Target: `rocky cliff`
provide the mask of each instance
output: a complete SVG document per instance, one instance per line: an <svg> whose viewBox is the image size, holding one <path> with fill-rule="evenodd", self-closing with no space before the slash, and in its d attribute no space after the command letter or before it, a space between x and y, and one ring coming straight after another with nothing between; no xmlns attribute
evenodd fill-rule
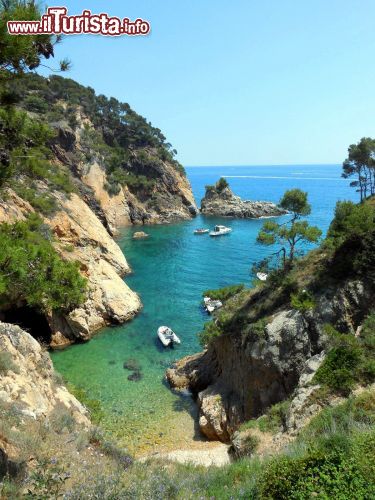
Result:
<svg viewBox="0 0 375 500"><path fill-rule="evenodd" d="M286 214L287 212L272 202L243 200L239 196L235 196L228 185L221 188L218 182L216 186L207 186L205 195L201 202L201 212L205 215L220 216L242 218L254 218L280 216Z"/></svg>
<svg viewBox="0 0 375 500"><path fill-rule="evenodd" d="M37 128L41 136L47 138L37 151L50 162L51 168L45 163L36 167L27 163L18 165L13 175L0 190L0 222L12 223L25 217L32 212L38 213L51 230L54 246L63 259L79 262L81 272L88 280L87 300L80 307L68 313L51 312L47 317L51 331L50 343L54 347L61 347L78 340L87 340L97 330L106 325L120 323L131 319L142 307L139 298L122 279L130 270L125 257L113 238L121 227L134 224L165 223L194 216L197 210L191 188L183 169L174 158L175 153L160 132L131 109L129 105L101 96L96 96L93 90L81 86L75 82L58 77L47 79L34 75L28 75L15 83L19 101L18 108L21 113L25 111L31 127ZM24 139L24 158L33 158L36 140L31 137ZM13 145L8 144L9 153L4 151L5 162L9 166ZM11 130L4 121L3 129L12 137Z"/></svg>
<svg viewBox="0 0 375 500"><path fill-rule="evenodd" d="M283 304L279 296L269 289L250 292L236 305L237 319L226 328L223 334L213 339L204 352L178 361L175 366L167 371L167 378L172 387L189 389L196 394L200 410L199 425L202 432L209 438L227 442L242 422L260 416L272 405L294 395L295 410L290 417L290 427L300 428L304 419L298 412L306 416L309 396L313 389L309 383L323 358L327 339L323 329L326 324L331 324L341 331L356 334L363 320L375 305L373 280L359 279L348 279L327 287L316 295L314 308L304 311L293 309L288 302Z"/></svg>
<svg viewBox="0 0 375 500"><path fill-rule="evenodd" d="M6 475L18 475L28 460L33 460L27 455L27 442L22 440L21 428L29 429L27 438L32 439L31 428L35 431L39 425L39 433L46 432L51 432L49 427L54 420L59 419L68 423L72 422L85 430L91 425L88 416L88 412L76 398L68 392L54 371L49 355L32 336L15 325L0 323L0 410L1 418L0 441L0 480Z"/></svg>

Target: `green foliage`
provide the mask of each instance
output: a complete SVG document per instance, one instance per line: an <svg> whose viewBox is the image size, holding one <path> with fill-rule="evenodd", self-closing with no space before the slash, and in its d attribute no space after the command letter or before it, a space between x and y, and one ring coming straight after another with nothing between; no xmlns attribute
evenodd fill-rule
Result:
<svg viewBox="0 0 375 500"><path fill-rule="evenodd" d="M359 205L356 205L351 202L338 202L336 206L335 216L330 226L327 237L324 243L324 247L332 253L332 257L329 263L329 272L335 277L355 275L362 275L375 281L375 205L368 200Z"/></svg>
<svg viewBox="0 0 375 500"><path fill-rule="evenodd" d="M5 374L9 371L11 371L15 373L19 373L19 368L14 362L12 357L10 353L6 351L0 351L0 375Z"/></svg>
<svg viewBox="0 0 375 500"><path fill-rule="evenodd" d="M225 301L244 290L245 287L244 284L239 284L237 285L233 285L224 287L220 289L211 290L207 290L201 295L206 296L207 296L214 300L218 300Z"/></svg>
<svg viewBox="0 0 375 500"><path fill-rule="evenodd" d="M262 432L268 432L274 434L286 428L286 421L288 413L290 406L290 400L286 400L275 404L270 407L265 414L256 419L249 420L241 425L240 428L241 431L248 429L254 428L258 428Z"/></svg>
<svg viewBox="0 0 375 500"><path fill-rule="evenodd" d="M217 193L221 193L225 188L229 187L229 184L225 178L221 177L215 184L216 185L207 185L205 186L206 192L213 191Z"/></svg>
<svg viewBox="0 0 375 500"><path fill-rule="evenodd" d="M21 74L26 71L33 70L40 65L42 59L53 56L53 37L46 35L13 36L8 34L7 29L7 20L23 20L27 21L40 20L42 14L38 5L32 2L28 2L20 0L9 0L1 2L0 7L0 68L5 74L5 71Z"/></svg>
<svg viewBox="0 0 375 500"><path fill-rule="evenodd" d="M27 491L26 498L39 500L41 499L56 498L60 498L64 487L64 483L68 480L69 476L61 466L55 461L42 460L38 462L27 480Z"/></svg>
<svg viewBox="0 0 375 500"><path fill-rule="evenodd" d="M286 210L292 213L294 218L298 218L302 216L308 216L311 212L311 207L307 200L308 194L307 192L304 192L299 189L291 189L293 190L288 190L284 193L283 197L280 202L280 206Z"/></svg>
<svg viewBox="0 0 375 500"><path fill-rule="evenodd" d="M297 220L303 215L307 215L311 212L311 208L307 201L307 194L298 189L293 189L285 193L280 203L281 206L291 212L293 216L289 223L278 224L277 222L269 220L264 223L258 235L257 240L261 245L271 246L277 244L281 247L276 254L282 254L284 270L291 266L295 258L296 251L301 243L317 243L321 236L322 232L318 227L309 225L307 221L301 221Z"/></svg>
<svg viewBox="0 0 375 500"><path fill-rule="evenodd" d="M201 346L204 347L208 345L212 340L219 336L223 333L221 328L213 321L210 321L205 323L202 331L198 333L198 339Z"/></svg>
<svg viewBox="0 0 375 500"><path fill-rule="evenodd" d="M37 216L33 214L25 221L12 224L1 224L0 229L0 239L2 243L0 250L0 296L6 301L12 302L23 299L28 305L44 310L69 310L81 304L85 297L86 281L79 273L79 267L77 263L63 261L58 255L48 240L50 236L47 228Z"/></svg>
<svg viewBox="0 0 375 500"><path fill-rule="evenodd" d="M54 213L57 208L57 204L55 198L47 192L43 193L39 193L32 185L28 187L19 183L15 183L11 186L18 196L27 201L28 201L33 208L44 215L50 215Z"/></svg>
<svg viewBox="0 0 375 500"><path fill-rule="evenodd" d="M244 324L242 328L243 336L244 336L248 337L254 341L254 340L261 339L266 337L266 330L267 322L266 318L262 318L254 322L245 325Z"/></svg>
<svg viewBox="0 0 375 500"><path fill-rule="evenodd" d="M129 174L142 175L149 180L152 176L152 170L165 162L169 162L180 174L185 175L185 170L175 159L176 152L166 140L160 129L154 127L143 117L139 115L126 103L122 103L114 98L108 98L102 95L97 96L92 88L82 86L73 80L54 75L50 76L48 85L45 79L37 75L26 75L17 85L17 90L21 96L21 105L26 107L31 96L36 96L49 104L52 113L56 113L62 117L62 110L59 106L59 100L67 101L68 106L65 116L72 128L76 127L77 123L75 115L77 106L81 106L94 125L93 129L86 128L82 135L82 142L86 155L94 151L98 158L101 157L109 175L116 169L123 169ZM55 121L55 117L48 114L43 119ZM87 161L93 161L90 156L86 156ZM112 183L108 187L114 190Z"/></svg>
<svg viewBox="0 0 375 500"><path fill-rule="evenodd" d="M330 326L326 326L326 331L329 337L331 347L326 356L322 364L317 371L314 377L314 381L324 385L334 392L341 394L348 395L356 383L372 383L375 379L375 343L374 314L371 314L364 323L362 331L359 337L355 337L351 334L341 334Z"/></svg>
<svg viewBox="0 0 375 500"><path fill-rule="evenodd" d="M225 188L229 187L229 184L225 178L222 177L216 182L215 186L216 190L218 193L222 192Z"/></svg>
<svg viewBox="0 0 375 500"><path fill-rule="evenodd" d="M50 161L51 153L48 145L54 136L52 129L43 122L30 118L26 113L18 111L12 108L0 109L0 147L3 151L2 168L0 172L0 188L8 185L18 190L36 208L40 207L43 212L48 213L53 210L53 200L47 193L37 194L34 182L38 180L45 181L50 189L62 191L68 194L75 190L67 172Z"/></svg>
<svg viewBox="0 0 375 500"><path fill-rule="evenodd" d="M33 112L42 114L47 112L49 107L46 101L36 95L31 94L26 97L24 101L24 105L27 110Z"/></svg>
<svg viewBox="0 0 375 500"><path fill-rule="evenodd" d="M355 177L355 181L351 182L351 187L355 187L360 194L361 203L369 194L371 195L375 194L375 165L374 161L375 149L375 140L364 136L357 144L350 145L348 149L348 157L343 164L343 171L342 175L344 178Z"/></svg>
<svg viewBox="0 0 375 500"><path fill-rule="evenodd" d="M346 240L350 239L354 236L363 237L375 229L375 211L373 207L370 203L366 203L358 205L350 201L339 201L336 205L334 217L330 225L327 235L327 239L332 242L333 246L337 248L341 244Z"/></svg>
<svg viewBox="0 0 375 500"><path fill-rule="evenodd" d="M323 498L353 498L365 500L375 493L374 486L370 484L353 456L348 456L342 453L335 453L325 454L321 452L311 452L297 458L285 456L280 458L276 458L269 464L260 480L259 489L261 498L286 500L293 499L309 499L314 497Z"/></svg>
<svg viewBox="0 0 375 500"><path fill-rule="evenodd" d="M305 290L302 290L297 293L292 293L291 296L291 304L293 308L302 312L304 312L310 310L314 308L316 304L314 298L311 293Z"/></svg>

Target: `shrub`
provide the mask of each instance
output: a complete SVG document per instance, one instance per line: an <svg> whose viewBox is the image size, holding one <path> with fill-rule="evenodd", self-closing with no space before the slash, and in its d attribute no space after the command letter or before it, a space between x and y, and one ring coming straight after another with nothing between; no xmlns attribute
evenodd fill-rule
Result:
<svg viewBox="0 0 375 500"><path fill-rule="evenodd" d="M334 348L329 351L322 364L317 371L314 377L314 381L327 385L330 389L348 396L356 381L356 375L357 367L361 357L359 349L357 347L350 345L343 345Z"/></svg>
<svg viewBox="0 0 375 500"><path fill-rule="evenodd" d="M48 104L43 99L36 95L31 94L26 97L24 101L24 105L26 109L33 112L42 114L47 112L48 110Z"/></svg>
<svg viewBox="0 0 375 500"><path fill-rule="evenodd" d="M333 391L347 396L356 383L372 383L375 379L375 345L374 314L370 314L365 321L360 336L356 337L350 334L341 334L328 324L326 327L326 332L329 337L330 348L323 362L317 371L314 377L314 381L323 384Z"/></svg>
<svg viewBox="0 0 375 500"><path fill-rule="evenodd" d="M222 330L216 325L214 321L209 321L204 324L204 327L202 331L198 333L198 339L201 346L204 347L208 345L214 339L222 334Z"/></svg>
<svg viewBox="0 0 375 500"><path fill-rule="evenodd" d="M291 294L291 304L293 308L299 311L304 312L305 312L314 308L316 304L312 294L305 290L299 291L301 292Z"/></svg>
<svg viewBox="0 0 375 500"><path fill-rule="evenodd" d="M22 221L11 224L1 224L0 229L0 239L2 243L0 249L0 294L10 301L25 300L27 304L42 310L50 309L67 311L80 304L85 299L86 281L79 273L79 264L72 262L65 262L57 254L48 238L50 238L49 230L38 216L31 214L26 221Z"/></svg>
<svg viewBox="0 0 375 500"><path fill-rule="evenodd" d="M284 456L274 459L266 468L260 479L259 487L261 499L308 499L313 497L324 498L349 498L364 499L369 498L374 490L369 484L368 480L358 466L354 457L339 453L325 454L321 452L313 452L297 458Z"/></svg>
<svg viewBox="0 0 375 500"><path fill-rule="evenodd" d="M233 285L224 287L220 289L212 290L207 290L203 292L203 296L207 296L214 300L218 300L225 301L244 290L245 287L244 284L239 284L237 285Z"/></svg>
<svg viewBox="0 0 375 500"><path fill-rule="evenodd" d="M28 187L24 185L20 184L14 184L13 188L17 195L29 202L34 209L47 216L53 214L57 208L57 204L55 199L48 193L42 193L38 194L36 190L32 186Z"/></svg>
<svg viewBox="0 0 375 500"><path fill-rule="evenodd" d="M246 435L241 437L241 445L239 450L237 451L236 456L238 458L249 457L254 454L259 444L260 440L260 438L253 434L249 433Z"/></svg>
<svg viewBox="0 0 375 500"><path fill-rule="evenodd" d="M264 317L258 320L258 321L244 325L243 324L241 330L242 328L243 335L244 337L248 337L250 340L255 341L258 339L265 338L266 336L266 331L267 321Z"/></svg>
<svg viewBox="0 0 375 500"><path fill-rule="evenodd" d="M76 422L71 414L65 406L61 404L62 405L56 405L51 413L50 417L51 425L55 432L60 433L66 428L71 433L75 427Z"/></svg>
<svg viewBox="0 0 375 500"><path fill-rule="evenodd" d="M229 187L229 184L225 178L222 177L216 182L215 187L217 192L220 193L226 188Z"/></svg>

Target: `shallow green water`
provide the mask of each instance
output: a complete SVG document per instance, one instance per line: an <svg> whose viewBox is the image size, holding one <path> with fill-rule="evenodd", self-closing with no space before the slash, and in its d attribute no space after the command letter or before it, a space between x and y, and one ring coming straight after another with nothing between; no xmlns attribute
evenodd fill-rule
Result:
<svg viewBox="0 0 375 500"><path fill-rule="evenodd" d="M126 281L132 289L140 294L144 307L141 313L130 323L114 328L107 328L86 344L73 346L61 352L52 353L55 367L73 384L86 390L89 396L100 401L104 412L103 426L132 451L141 454L155 450L181 447L194 437L194 425L189 413L195 410L190 397L183 398L172 393L163 381L165 370L174 360L199 350L196 334L208 318L200 305L202 291L240 282L249 284L251 263L264 257L267 250L256 244L256 236L262 224L261 220L236 220L198 217L194 220L172 225L145 227L150 237L144 240L132 240L132 235L138 228L125 229L119 242L134 272ZM341 181L339 168L325 167L318 172L310 167L298 167L298 175L306 171L310 181L303 181L293 173L293 168L283 169L283 176L258 179L255 193L253 177L236 179L236 192L242 196L277 201L284 190L297 185L309 190L313 208L312 221L324 229L329 225L336 199L353 197L348 184ZM171 350L162 348L156 337L157 327L164 324L171 326L182 339L182 344ZM211 227L218 222L233 227L230 236L211 238L207 235L195 236L192 230L197 227ZM201 192L206 181L219 177L211 168L205 175L204 169L189 169L189 175L195 192ZM142 367L143 378L138 383L126 380L130 372L122 367L127 358L135 358ZM330 177L331 181L321 182L322 176ZM229 167L220 169L220 174L225 174ZM316 174L316 181L309 178ZM281 167L275 167L278 174ZM242 168L240 174L247 172Z"/></svg>

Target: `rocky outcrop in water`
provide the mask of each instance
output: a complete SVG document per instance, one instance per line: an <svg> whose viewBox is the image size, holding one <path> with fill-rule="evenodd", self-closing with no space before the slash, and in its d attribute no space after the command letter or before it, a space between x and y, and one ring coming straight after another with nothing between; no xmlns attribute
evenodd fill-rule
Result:
<svg viewBox="0 0 375 500"><path fill-rule="evenodd" d="M205 195L201 202L201 211L204 215L230 217L241 218L255 218L281 216L288 212L271 202L265 201L257 201L243 200L238 196L234 195L229 186L221 188L217 186L207 186Z"/></svg>
<svg viewBox="0 0 375 500"><path fill-rule="evenodd" d="M171 386L180 389L188 389L197 395L200 410L199 425L202 432L210 439L216 439L227 442L240 423L263 414L268 407L287 398L295 392L294 406L296 410L289 416L290 426L299 429L314 409L305 406L311 389L308 384L323 358L326 339L323 326L330 323L343 332L355 333L364 318L374 306L374 284L363 280L348 280L333 288L329 288L316 297L317 304L313 309L303 312L291 309L290 305L278 306L267 315L268 319L262 334L255 335L242 328L230 331L214 339L205 352L179 360L175 366L167 371L167 378ZM250 298L249 311L256 304L257 300L263 300L261 291Z"/></svg>

